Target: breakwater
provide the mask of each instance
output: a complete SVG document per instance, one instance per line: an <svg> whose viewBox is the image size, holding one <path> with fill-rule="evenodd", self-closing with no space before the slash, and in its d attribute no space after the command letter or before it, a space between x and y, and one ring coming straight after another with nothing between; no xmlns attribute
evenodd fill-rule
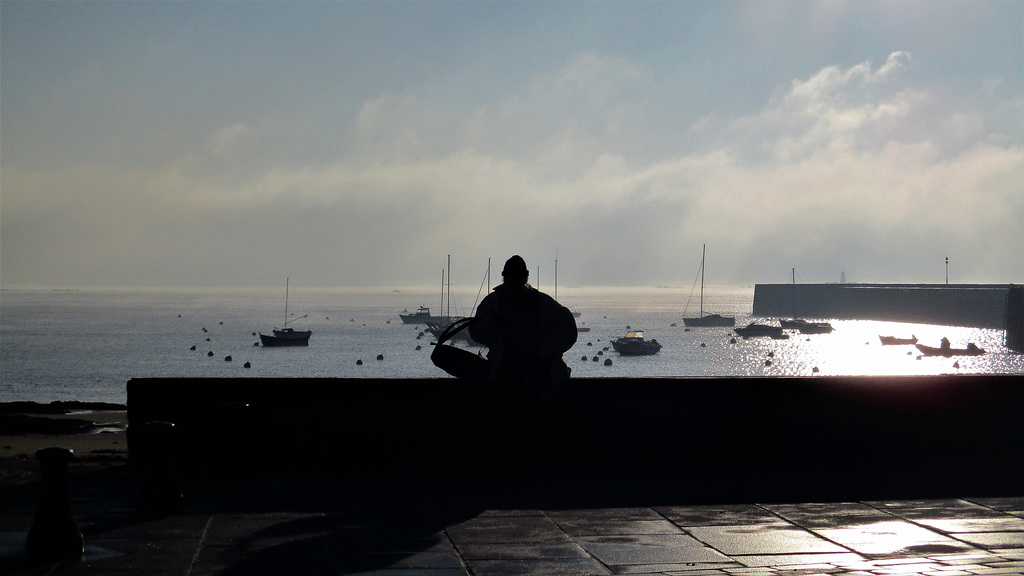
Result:
<svg viewBox="0 0 1024 576"><path fill-rule="evenodd" d="M756 284L754 294L753 315L760 316L851 319L892 321L1001 329L1006 329L1010 285L972 284L945 285L925 284Z"/></svg>

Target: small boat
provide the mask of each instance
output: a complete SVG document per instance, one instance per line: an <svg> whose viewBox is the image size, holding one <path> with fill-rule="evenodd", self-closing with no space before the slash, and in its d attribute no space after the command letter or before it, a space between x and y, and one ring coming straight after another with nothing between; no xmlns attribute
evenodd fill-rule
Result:
<svg viewBox="0 0 1024 576"><path fill-rule="evenodd" d="M457 316L455 317L436 318L438 319L426 323L427 331L431 333L435 338L441 338L441 334L453 323L463 319L464 317ZM468 328L457 332L453 335L448 336L450 341L462 341L472 345L480 345L470 336Z"/></svg>
<svg viewBox="0 0 1024 576"><path fill-rule="evenodd" d="M782 326L776 326L754 323L750 323L746 327L736 328L733 331L738 335L745 338L756 337L770 337L780 339L784 337Z"/></svg>
<svg viewBox="0 0 1024 576"><path fill-rule="evenodd" d="M684 325L688 327L730 327L735 326L735 318L714 314L704 315L703 310L704 276L704 266L706 251L706 244L702 251L702 261L700 269L701 275L700 310L699 316L694 318L683 318Z"/></svg>
<svg viewBox="0 0 1024 576"><path fill-rule="evenodd" d="M288 319L288 279L286 278L285 322L280 330L276 328L272 330L272 335L266 335L259 332L259 337L263 346L268 347L284 347L307 346L311 335L311 331L297 331L286 326L291 322L309 316L305 315L291 320Z"/></svg>
<svg viewBox="0 0 1024 576"><path fill-rule="evenodd" d="M432 322L450 321L450 318L445 316L433 316L430 311L430 307L419 306L415 313L409 313L405 311L399 315L404 324L426 324Z"/></svg>
<svg viewBox="0 0 1024 576"><path fill-rule="evenodd" d="M780 320L781 327L784 329L797 330L803 334L824 334L831 333L834 329L830 323L826 322L811 322L801 319L794 319L792 320Z"/></svg>
<svg viewBox="0 0 1024 576"><path fill-rule="evenodd" d="M286 328L282 329L272 329L272 335L268 335L261 333L259 335L262 345L266 347L301 346L307 346L311 335L311 331L297 331L292 328Z"/></svg>
<svg viewBox="0 0 1024 576"><path fill-rule="evenodd" d="M662 349L662 345L655 339L647 340L644 339L644 334L642 330L629 330L625 336L612 341L612 345L615 350L622 355L651 355L656 354Z"/></svg>
<svg viewBox="0 0 1024 576"><path fill-rule="evenodd" d="M975 356L985 354L985 350L979 347L973 343L969 343L965 349L959 349L951 348L945 345L938 347L931 347L920 344L916 344L917 349L925 356L941 356L945 357L960 356Z"/></svg>
<svg viewBox="0 0 1024 576"><path fill-rule="evenodd" d="M918 340L913 334L911 338L902 338L891 336L886 336L878 335L882 345L912 345L917 344Z"/></svg>

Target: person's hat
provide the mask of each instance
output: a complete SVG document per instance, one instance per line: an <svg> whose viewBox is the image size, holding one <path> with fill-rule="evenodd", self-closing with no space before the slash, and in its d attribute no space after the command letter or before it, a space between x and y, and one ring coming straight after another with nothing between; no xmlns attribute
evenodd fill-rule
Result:
<svg viewBox="0 0 1024 576"><path fill-rule="evenodd" d="M520 277L529 277L529 272L525 261L520 255L515 255L507 260L502 271L502 276L515 278Z"/></svg>

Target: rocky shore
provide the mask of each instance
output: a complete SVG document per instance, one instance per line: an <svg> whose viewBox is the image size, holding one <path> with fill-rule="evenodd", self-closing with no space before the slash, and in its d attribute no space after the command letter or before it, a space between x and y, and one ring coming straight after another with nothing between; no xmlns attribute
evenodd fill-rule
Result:
<svg viewBox="0 0 1024 576"><path fill-rule="evenodd" d="M61 401L46 404L31 402L0 403L0 487L32 481L38 474L39 466L34 457L37 450L52 446L71 448L75 454L75 470L81 471L100 467L127 463L127 411L125 405L102 403Z"/></svg>

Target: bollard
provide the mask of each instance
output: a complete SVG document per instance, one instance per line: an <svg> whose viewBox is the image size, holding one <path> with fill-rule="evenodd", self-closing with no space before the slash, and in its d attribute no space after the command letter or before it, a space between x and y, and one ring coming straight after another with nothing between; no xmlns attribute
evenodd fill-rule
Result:
<svg viewBox="0 0 1024 576"><path fill-rule="evenodd" d="M183 509L183 497L177 485L172 460L174 424L170 422L157 421L145 423L143 433L145 450L144 457L144 477L136 509L137 514L147 517L159 517L181 513Z"/></svg>
<svg viewBox="0 0 1024 576"><path fill-rule="evenodd" d="M34 562L48 562L81 557L84 551L84 540L71 509L67 485L68 462L73 456L73 450L60 447L48 447L35 452L37 458L41 463L41 485L40 498L35 517L26 541L26 552L29 559Z"/></svg>

